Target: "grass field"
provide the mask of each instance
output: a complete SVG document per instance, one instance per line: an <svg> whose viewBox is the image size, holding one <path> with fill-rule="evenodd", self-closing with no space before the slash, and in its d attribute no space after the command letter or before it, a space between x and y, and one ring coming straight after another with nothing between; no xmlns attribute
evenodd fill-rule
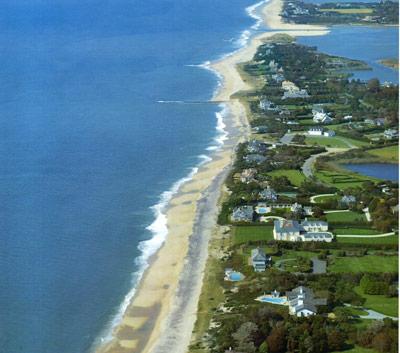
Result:
<svg viewBox="0 0 400 353"><path fill-rule="evenodd" d="M373 235L380 234L380 232L373 229L367 228L363 228L347 227L349 228L341 227L335 227L333 231L334 234L338 234L361 235Z"/></svg>
<svg viewBox="0 0 400 353"><path fill-rule="evenodd" d="M248 241L273 240L273 226L237 226L233 228L233 240L234 244L240 244L245 243Z"/></svg>
<svg viewBox="0 0 400 353"><path fill-rule="evenodd" d="M328 222L347 222L362 221L366 221L366 217L365 214L351 211L345 211L343 212L327 213L326 216Z"/></svg>
<svg viewBox="0 0 400 353"><path fill-rule="evenodd" d="M315 197L314 200L318 205L318 203L322 203L332 200L341 198L339 196L335 195L333 196L323 196Z"/></svg>
<svg viewBox="0 0 400 353"><path fill-rule="evenodd" d="M368 255L361 257L348 257L336 258L333 264L328 265L328 271L331 272L341 273L352 272L398 272L398 256L386 256Z"/></svg>
<svg viewBox="0 0 400 353"><path fill-rule="evenodd" d="M277 177L278 176L286 176L289 180L294 186L300 186L303 181L305 180L305 176L304 175L301 171L297 170L274 170L276 171L269 172L268 175Z"/></svg>
<svg viewBox="0 0 400 353"><path fill-rule="evenodd" d="M323 171L319 171L315 172L315 176L323 182L331 185L343 190L350 187L354 187L361 186L363 182L368 181L375 181L375 179L355 174L350 172L342 171L325 170Z"/></svg>
<svg viewBox="0 0 400 353"><path fill-rule="evenodd" d="M326 9L322 9L319 11L324 12L336 12L342 14L371 14L373 11L373 9L369 8L351 8L341 9L330 8Z"/></svg>
<svg viewBox="0 0 400 353"><path fill-rule="evenodd" d="M398 244L399 239L397 235L391 235L393 236L374 238L336 238L338 243L357 244L374 244L378 245L393 244Z"/></svg>
<svg viewBox="0 0 400 353"><path fill-rule="evenodd" d="M369 150L368 153L374 156L380 157L386 161L394 162L398 162L399 158L399 154L398 147L396 144L396 146L392 146L376 149Z"/></svg>
<svg viewBox="0 0 400 353"><path fill-rule="evenodd" d="M364 294L360 287L355 287L355 291L367 300L363 306L368 309L374 310L380 313L391 316L396 317L398 316L398 298L396 297L390 298L383 295L372 295Z"/></svg>
<svg viewBox="0 0 400 353"><path fill-rule="evenodd" d="M347 144L339 138L335 137L329 137L311 136L307 136L305 142L309 145L316 145L314 144L321 146L337 148L349 148L348 144Z"/></svg>

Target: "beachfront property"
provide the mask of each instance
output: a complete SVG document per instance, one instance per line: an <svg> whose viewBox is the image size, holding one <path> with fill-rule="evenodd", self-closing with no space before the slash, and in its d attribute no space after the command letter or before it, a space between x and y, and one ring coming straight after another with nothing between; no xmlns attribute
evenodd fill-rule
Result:
<svg viewBox="0 0 400 353"><path fill-rule="evenodd" d="M254 140L256 139L249 141L247 148L247 151L250 153L265 153L268 149L269 148L268 145L258 140Z"/></svg>
<svg viewBox="0 0 400 353"><path fill-rule="evenodd" d="M255 177L257 174L257 169L253 168L247 168L249 169L244 169L240 175L240 181L243 183L248 184L256 181Z"/></svg>
<svg viewBox="0 0 400 353"><path fill-rule="evenodd" d="M391 140L393 139L397 139L399 137L398 130L392 129L387 129L384 131L384 135L385 139Z"/></svg>
<svg viewBox="0 0 400 353"><path fill-rule="evenodd" d="M274 226L273 235L275 240L282 241L289 241L293 242L302 241L319 241L330 242L334 239L332 233L328 232L328 223L323 221L308 221L307 219L300 223L295 220L285 220L274 220Z"/></svg>
<svg viewBox="0 0 400 353"><path fill-rule="evenodd" d="M253 215L254 211L253 210L253 206L241 206L234 208L234 209L230 217L232 222L252 222L253 220Z"/></svg>
<svg viewBox="0 0 400 353"><path fill-rule="evenodd" d="M278 109L276 105L272 102L266 99L261 99L259 105L260 109L264 110L265 111L277 111Z"/></svg>
<svg viewBox="0 0 400 353"><path fill-rule="evenodd" d="M326 305L326 299L316 299L313 292L309 287L300 286L290 291L286 292L286 297L288 302L289 308L289 314L294 315L298 317L306 317L317 314L317 305Z"/></svg>
<svg viewBox="0 0 400 353"><path fill-rule="evenodd" d="M259 154L250 154L244 157L244 161L247 163L251 163L260 164L267 160L268 159L264 156Z"/></svg>
<svg viewBox="0 0 400 353"><path fill-rule="evenodd" d="M272 260L271 256L266 255L262 248L257 247L259 248L252 249L251 253L251 257L250 260L255 272L261 272L265 271L265 269L271 265Z"/></svg>
<svg viewBox="0 0 400 353"><path fill-rule="evenodd" d="M273 201L277 201L278 197L277 193L272 189L273 188L268 187L267 188L259 192L259 195L260 199L264 200Z"/></svg>

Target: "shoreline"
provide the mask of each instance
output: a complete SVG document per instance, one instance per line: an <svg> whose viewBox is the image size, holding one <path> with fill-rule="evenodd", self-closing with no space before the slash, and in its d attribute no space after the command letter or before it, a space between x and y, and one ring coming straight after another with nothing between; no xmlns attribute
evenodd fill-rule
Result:
<svg viewBox="0 0 400 353"><path fill-rule="evenodd" d="M151 256L133 297L128 304L120 322L113 329L111 340L96 349L97 353L125 353L148 352L159 353L164 352L185 353L189 344L196 319L197 307L203 280L203 273L208 256L208 240L215 229L218 210L218 201L226 176L235 157L235 148L238 142L251 135L245 109L239 100L231 97L236 92L251 89L250 85L243 81L236 66L240 63L251 60L257 49L264 41L275 34L288 32L291 36L308 35L324 35L329 31L324 27L283 24L279 15L282 5L282 0L271 0L263 5L261 12L263 22L273 30L254 36L245 46L213 63L209 66L221 79L221 87L212 100L227 102L223 105L230 111L224 120L228 136L223 145L216 151L211 153L211 160L201 165L191 179L182 184L169 201L166 212L168 235L159 249Z"/></svg>

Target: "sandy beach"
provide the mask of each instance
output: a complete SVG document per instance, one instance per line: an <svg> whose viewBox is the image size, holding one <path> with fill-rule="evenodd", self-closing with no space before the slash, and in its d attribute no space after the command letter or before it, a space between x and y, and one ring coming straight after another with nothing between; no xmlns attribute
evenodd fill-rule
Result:
<svg viewBox="0 0 400 353"><path fill-rule="evenodd" d="M251 60L257 48L266 39L274 34L286 31L291 35L322 35L328 32L325 28L319 27L283 24L279 15L282 7L282 0L271 0L262 10L265 22L275 32L267 32L254 37L249 45L210 66L221 75L223 84L214 100L225 101L230 114L224 121L228 134L228 139L221 150L214 152L211 161L201 166L193 179L182 186L170 203L167 213L168 237L158 253L152 258L150 267L146 271L137 291L126 311L121 322L114 330L112 341L97 349L97 353L159 353L163 352L184 353L189 345L196 317L197 308L203 277L203 273L207 259L208 241L215 227L218 210L218 201L223 183L234 158L234 149L239 141L249 137L249 129L244 106L236 99L231 99L232 94L239 91L249 89L249 85L243 81L237 69L237 64Z"/></svg>

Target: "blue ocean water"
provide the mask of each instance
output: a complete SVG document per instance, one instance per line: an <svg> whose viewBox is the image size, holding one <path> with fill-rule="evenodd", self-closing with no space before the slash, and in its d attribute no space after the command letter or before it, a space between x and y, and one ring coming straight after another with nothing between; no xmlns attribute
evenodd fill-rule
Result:
<svg viewBox="0 0 400 353"><path fill-rule="evenodd" d="M111 321L135 281L133 274L144 264L136 261L142 253L138 248L139 241L151 239L155 234L146 229L154 220L156 209L150 208L160 202L160 195L193 169L208 146L215 145L217 106L208 104L160 104L158 100L201 101L210 99L218 82L212 72L188 65L199 64L231 51L241 44L236 41L253 22L244 9L254 2L250 0L172 0L86 0L2 0L0 4L0 81L0 202L0 351L7 353L85 353ZM150 253L154 244L150 242L142 250ZM153 224L153 232L159 224Z"/></svg>
<svg viewBox="0 0 400 353"><path fill-rule="evenodd" d="M317 46L320 51L326 53L365 61L372 69L367 71L354 71L353 79L368 80L372 78L379 78L381 82L389 81L388 82L399 83L399 74L398 70L387 67L379 63L379 59L399 58L399 32L398 27L349 26L332 26L328 34L324 36L319 36L299 37L298 42L306 45Z"/></svg>

